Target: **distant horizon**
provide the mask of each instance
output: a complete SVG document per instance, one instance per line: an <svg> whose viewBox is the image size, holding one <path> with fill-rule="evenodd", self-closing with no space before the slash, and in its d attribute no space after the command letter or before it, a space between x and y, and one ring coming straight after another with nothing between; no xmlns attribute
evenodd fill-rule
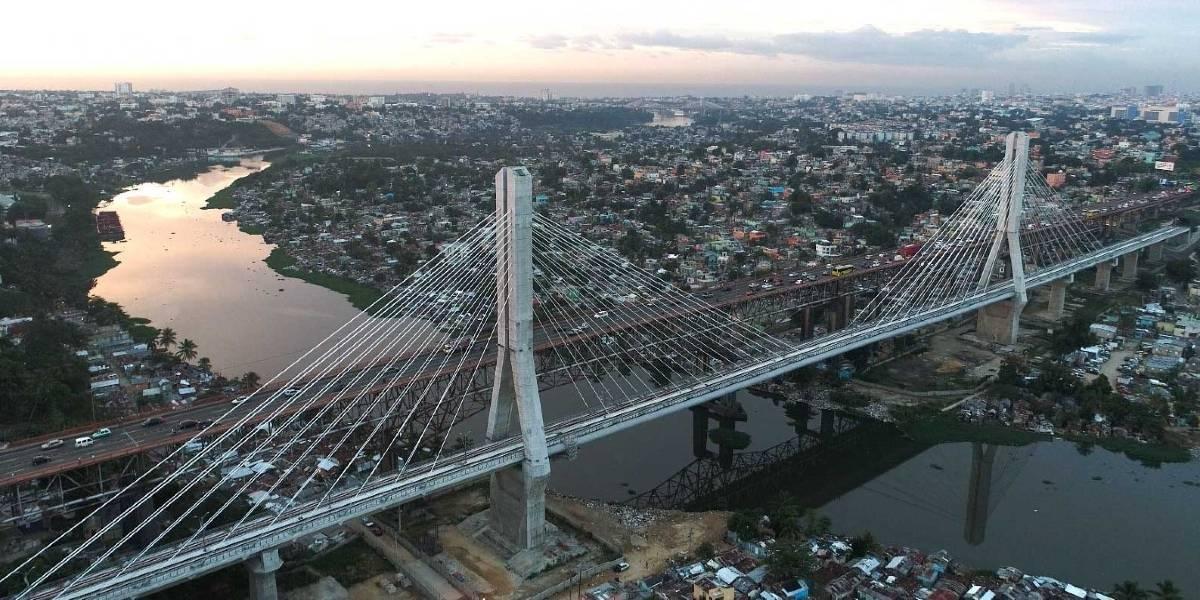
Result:
<svg viewBox="0 0 1200 600"><path fill-rule="evenodd" d="M949 97L972 91L993 91L998 100L1009 96L1008 88L968 85L935 89L912 86L741 84L622 82L503 81L338 80L322 79L300 80L202 80L186 83L179 81L142 85L135 79L117 79L105 86L90 82L87 87L6 87L8 82L0 80L0 92L45 92L112 93L117 82L132 82L134 93L192 93L232 88L248 94L363 95L413 95L424 94L443 95L460 94L486 96L539 97L548 89L553 98L655 98L678 97L736 98L744 97L789 98L798 95L827 96L859 93L911 97ZM1048 90L1030 89L1027 93L1036 96L1074 95L1118 95L1124 90L1118 89ZM1164 84L1147 82L1122 86L1141 92L1145 85L1164 85L1163 96L1188 96L1196 92L1180 92ZM1021 86L1015 84L1017 95L1026 95Z"/></svg>
<svg viewBox="0 0 1200 600"><path fill-rule="evenodd" d="M1158 83L1177 93L1200 93L1200 54L1194 53L1194 30L1200 23L1200 3L1193 0L905 0L847 0L796 7L785 0L761 0L690 7L634 0L565 4L548 0L512 0L508 2L406 3L366 0L342 7L310 0L260 0L228 10L207 10L146 0L60 0L56 2L13 2L4 9L8 27L0 40L0 86L20 89L107 88L115 81L133 81L139 89L235 87L264 92L395 93L423 86L430 91L537 95L536 86L562 89L561 95L582 96L787 94L849 88L893 94L947 94L963 88L1006 92L1010 85L1064 93L1093 93Z"/></svg>

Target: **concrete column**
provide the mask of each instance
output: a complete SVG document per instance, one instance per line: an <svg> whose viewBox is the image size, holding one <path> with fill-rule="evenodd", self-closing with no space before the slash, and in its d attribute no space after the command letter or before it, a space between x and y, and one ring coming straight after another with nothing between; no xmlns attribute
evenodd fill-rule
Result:
<svg viewBox="0 0 1200 600"><path fill-rule="evenodd" d="M836 415L834 411L829 409L821 409L820 422L820 434L822 438L832 437L835 432L835 423Z"/></svg>
<svg viewBox="0 0 1200 600"><path fill-rule="evenodd" d="M809 339L813 337L814 331L814 324L812 310L812 306L807 306L802 309L803 316L802 323L802 337L805 339Z"/></svg>
<svg viewBox="0 0 1200 600"><path fill-rule="evenodd" d="M1096 270L1094 287L1101 291L1108 291L1110 288L1112 265L1112 263L1107 261L1096 264Z"/></svg>
<svg viewBox="0 0 1200 600"><path fill-rule="evenodd" d="M1134 251L1120 257L1121 270L1120 277L1122 280L1131 281L1137 278L1139 251Z"/></svg>
<svg viewBox="0 0 1200 600"><path fill-rule="evenodd" d="M1147 247L1147 258L1149 262L1161 262L1163 259L1165 242L1158 242Z"/></svg>
<svg viewBox="0 0 1200 600"><path fill-rule="evenodd" d="M507 274L497 278L497 363L488 420L487 439L493 442L519 433L524 445L524 459L520 465L492 474L489 521L492 531L518 551L542 546L545 535L545 494L550 467L532 348L533 317L532 292L532 176L525 167L505 167L496 174L497 216L507 216L507 222L497 237L497 272Z"/></svg>
<svg viewBox="0 0 1200 600"><path fill-rule="evenodd" d="M249 587L251 600L278 600L278 593L275 575L283 563L279 556L278 550L273 549L262 553L246 560L245 565L249 574Z"/></svg>
<svg viewBox="0 0 1200 600"><path fill-rule="evenodd" d="M855 308L855 297L852 293L843 297L842 301L839 307L839 318L841 327L843 328L849 325L853 316Z"/></svg>
<svg viewBox="0 0 1200 600"><path fill-rule="evenodd" d="M1066 294L1068 283L1065 279L1060 279L1052 282L1050 288L1048 312L1051 319L1058 320L1062 319L1064 315Z"/></svg>
<svg viewBox="0 0 1200 600"><path fill-rule="evenodd" d="M1024 305L1011 301L1005 301L987 306L977 311L976 334L982 339L996 343L1007 345L1015 344L1018 334L1020 312Z"/></svg>

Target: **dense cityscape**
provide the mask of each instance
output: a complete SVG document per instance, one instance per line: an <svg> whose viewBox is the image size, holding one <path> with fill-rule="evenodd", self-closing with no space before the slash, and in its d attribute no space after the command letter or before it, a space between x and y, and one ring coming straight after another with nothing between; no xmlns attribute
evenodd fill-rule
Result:
<svg viewBox="0 0 1200 600"><path fill-rule="evenodd" d="M1200 449L1199 88L1193 38L1200 8L1168 0L1035 3L995 0L734 5L472 3L316 5L267 1L214 9L122 0L102 4L71 1L7 6L0 70L0 599L216 598L319 600L1180 600L1200 597Z"/></svg>

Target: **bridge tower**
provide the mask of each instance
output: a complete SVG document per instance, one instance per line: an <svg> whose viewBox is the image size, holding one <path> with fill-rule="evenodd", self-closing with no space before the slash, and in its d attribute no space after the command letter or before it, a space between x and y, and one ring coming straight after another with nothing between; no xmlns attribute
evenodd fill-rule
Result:
<svg viewBox="0 0 1200 600"><path fill-rule="evenodd" d="M996 228L987 258L979 280L980 287L986 286L992 279L1003 249L1008 255L1007 265L1015 290L1012 300L993 305L980 310L977 315L977 333L996 342L1010 344L1017 339L1020 315L1028 301L1025 278L1024 259L1020 238L1024 209L1025 185L1029 154L1029 136L1024 132L1013 132L1007 135L1001 186L1001 199L996 217Z"/></svg>
<svg viewBox="0 0 1200 600"><path fill-rule="evenodd" d="M532 176L525 167L505 167L496 174L498 231L497 240L497 336L498 353L488 422L487 439L492 442L515 434L514 418L524 445L524 459L521 465L492 474L490 485L490 525L493 532L518 551L540 546L545 536L545 492L550 469L533 353Z"/></svg>

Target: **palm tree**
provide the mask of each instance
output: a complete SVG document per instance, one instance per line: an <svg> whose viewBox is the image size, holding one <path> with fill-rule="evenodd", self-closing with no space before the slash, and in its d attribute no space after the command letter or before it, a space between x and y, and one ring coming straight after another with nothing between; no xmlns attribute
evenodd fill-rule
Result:
<svg viewBox="0 0 1200 600"><path fill-rule="evenodd" d="M1126 580L1114 586L1113 591L1113 596L1118 600L1145 600L1148 596L1146 591L1140 588L1138 583L1130 580Z"/></svg>
<svg viewBox="0 0 1200 600"><path fill-rule="evenodd" d="M177 333L171 328L167 327L162 329L159 333L156 345L165 350L175 344Z"/></svg>
<svg viewBox="0 0 1200 600"><path fill-rule="evenodd" d="M193 359L197 356L197 346L195 342L185 337L180 343L178 349L175 354L176 357L187 361Z"/></svg>
<svg viewBox="0 0 1200 600"><path fill-rule="evenodd" d="M1151 596L1158 600L1183 600L1183 595L1177 586L1170 580L1166 580L1156 583L1156 589L1151 592Z"/></svg>
<svg viewBox="0 0 1200 600"><path fill-rule="evenodd" d="M209 357L202 357L197 361L197 366L202 370L211 371L211 361Z"/></svg>
<svg viewBox="0 0 1200 600"><path fill-rule="evenodd" d="M241 378L243 389L251 390L257 388L260 381L260 376L256 373L252 371L245 373Z"/></svg>

